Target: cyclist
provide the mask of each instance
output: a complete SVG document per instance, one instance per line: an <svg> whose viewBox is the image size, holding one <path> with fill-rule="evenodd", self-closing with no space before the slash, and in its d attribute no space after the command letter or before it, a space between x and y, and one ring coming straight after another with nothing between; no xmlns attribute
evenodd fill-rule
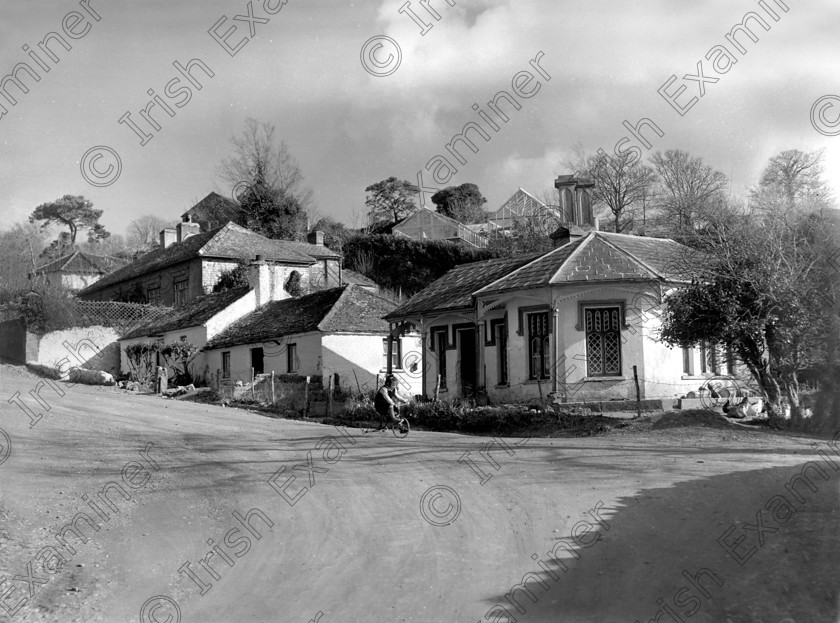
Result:
<svg viewBox="0 0 840 623"><path fill-rule="evenodd" d="M380 427L376 430L380 430L386 426L389 419L396 425L400 425L400 418L397 416L399 403L407 404L409 402L398 395L396 390L397 384L397 378L393 375L388 375L383 385L377 393L374 402L375 409L380 416Z"/></svg>

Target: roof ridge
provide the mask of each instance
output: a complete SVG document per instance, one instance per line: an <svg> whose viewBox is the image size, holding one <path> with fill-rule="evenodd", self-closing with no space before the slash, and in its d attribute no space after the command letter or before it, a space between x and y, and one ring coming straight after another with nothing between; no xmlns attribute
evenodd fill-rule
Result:
<svg viewBox="0 0 840 623"><path fill-rule="evenodd" d="M664 275L652 267L632 253L616 245L607 238L601 236L597 236L601 239L610 247L622 253L643 267L648 271L660 279L667 279ZM593 234L597 235L605 232L600 232L594 231Z"/></svg>
<svg viewBox="0 0 840 623"><path fill-rule="evenodd" d="M518 272L525 269L533 263L559 251L565 250L568 245L563 245L553 249L530 260L521 266L510 272L500 277L471 293L474 296L483 290L489 289L497 282L510 277L514 275ZM560 266L557 270L559 271L562 266L569 258L560 264ZM575 241L567 244L574 244L579 241ZM571 253L573 254L578 250L576 249Z"/></svg>
<svg viewBox="0 0 840 623"><path fill-rule="evenodd" d="M337 300L333 303L329 310L320 320L317 325L318 331L324 331L323 327L327 326L328 322L335 314L340 304L343 304L344 298L353 287L353 284L349 284L345 286L338 286L344 288L344 290L339 296Z"/></svg>

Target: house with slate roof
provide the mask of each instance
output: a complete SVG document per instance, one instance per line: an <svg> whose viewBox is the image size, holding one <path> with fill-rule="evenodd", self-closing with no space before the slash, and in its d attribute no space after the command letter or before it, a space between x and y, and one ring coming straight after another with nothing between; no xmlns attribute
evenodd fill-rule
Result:
<svg viewBox="0 0 840 623"><path fill-rule="evenodd" d="M733 362L718 351L717 368L706 366L695 349L671 349L656 339L664 300L669 290L690 279L682 269L688 248L669 240L593 231L574 234L563 227L554 236L556 248L544 254L466 264L455 268L385 317L394 327L418 330L423 338L422 385L425 396L432 395L439 376L441 397L463 397L485 392L491 401L527 401L550 397L561 402L594 401L635 398L634 366L637 372L642 398L671 398L697 389L708 375L730 372Z"/></svg>
<svg viewBox="0 0 840 623"><path fill-rule="evenodd" d="M325 386L331 376L336 385L355 392L358 387L372 389L376 387L377 377L383 378L389 368L399 379L402 392L413 395L420 392L420 344L418 335L406 334L392 341L388 360L389 323L381 318L395 309L394 303L360 286L348 285L315 292L302 297L271 301L233 323L210 340L205 347L206 362L210 375L217 375L221 382L250 381L252 368L255 375L273 373L277 375L312 376L320 378Z"/></svg>
<svg viewBox="0 0 840 623"><path fill-rule="evenodd" d="M287 284L291 278L299 282L303 291L315 288L334 287L341 284L341 255L323 246L323 234L313 237L314 244L270 239L231 222L222 227L202 232L198 224L190 221L179 222L176 231L162 230L160 248L142 256L130 264L115 271L77 293L81 299L99 301L139 298L151 304L180 307L210 292L222 273L232 269L260 255L275 266L275 278Z"/></svg>
<svg viewBox="0 0 840 623"><path fill-rule="evenodd" d="M76 250L69 254L41 265L35 270L35 275L44 278L47 285L64 287L71 290L80 290L99 281L102 277L130 263L130 260L107 256L96 255Z"/></svg>
<svg viewBox="0 0 840 623"><path fill-rule="evenodd" d="M126 353L126 348L132 344L156 342L162 345L177 341L184 341L201 348L217 334L236 320L257 308L256 290L247 285L220 292L208 294L174 310L173 314L162 321L147 322L133 329L119 338L121 372L128 373L132 371ZM196 380L208 380L208 372L204 355L200 351L191 364L191 373ZM167 362L158 354L153 366L165 366Z"/></svg>

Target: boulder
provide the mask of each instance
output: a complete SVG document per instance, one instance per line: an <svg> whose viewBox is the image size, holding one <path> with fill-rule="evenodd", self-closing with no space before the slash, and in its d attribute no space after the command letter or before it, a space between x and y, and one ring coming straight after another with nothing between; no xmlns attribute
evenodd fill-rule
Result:
<svg viewBox="0 0 840 623"><path fill-rule="evenodd" d="M69 369L69 381L73 383L78 383L96 385L115 385L114 377L109 373L97 370L90 370L85 368L76 367Z"/></svg>

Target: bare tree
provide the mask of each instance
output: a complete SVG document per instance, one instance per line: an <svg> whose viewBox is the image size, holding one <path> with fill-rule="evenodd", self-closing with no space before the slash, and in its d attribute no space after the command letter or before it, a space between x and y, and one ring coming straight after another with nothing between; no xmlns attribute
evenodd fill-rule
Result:
<svg viewBox="0 0 840 623"><path fill-rule="evenodd" d="M245 122L245 128L241 136L231 138L231 142L234 147L234 155L222 160L220 167L220 177L233 188L240 188L244 191L257 182L285 197L292 197L307 212L314 210L312 191L304 186L304 178L298 163L284 142L277 137L275 125L249 118Z"/></svg>
<svg viewBox="0 0 840 623"><path fill-rule="evenodd" d="M693 229L699 220L715 206L726 200L725 192L728 180L725 174L704 163L701 158L691 156L688 152L680 150L667 150L664 154L658 151L651 159L660 187L655 204L662 218L669 228L679 232Z"/></svg>
<svg viewBox="0 0 840 623"><path fill-rule="evenodd" d="M159 244L159 234L162 229L173 226L173 222L156 215L149 214L140 217L130 222L127 228L125 244L133 250L150 250Z"/></svg>
<svg viewBox="0 0 840 623"><path fill-rule="evenodd" d="M634 224L635 211L650 197L655 179L655 173L651 167L634 158L631 151L620 155L611 155L601 151L593 155L587 155L579 144L575 150L575 158L565 161L565 166L575 171L577 176L588 177L593 181L592 198L596 208L600 206L606 207L612 215L615 232L619 233Z"/></svg>
<svg viewBox="0 0 840 623"><path fill-rule="evenodd" d="M823 177L824 149L808 153L795 149L784 151L772 157L764 170L757 186L751 190L750 199L753 204L766 209L795 208L807 211L816 211L832 207L833 203L831 191Z"/></svg>
<svg viewBox="0 0 840 623"><path fill-rule="evenodd" d="M37 225L28 223L17 223L8 230L0 233L0 291L5 291L10 293L30 289L32 285L29 275L34 274L37 264L37 257L46 242L46 235Z"/></svg>

